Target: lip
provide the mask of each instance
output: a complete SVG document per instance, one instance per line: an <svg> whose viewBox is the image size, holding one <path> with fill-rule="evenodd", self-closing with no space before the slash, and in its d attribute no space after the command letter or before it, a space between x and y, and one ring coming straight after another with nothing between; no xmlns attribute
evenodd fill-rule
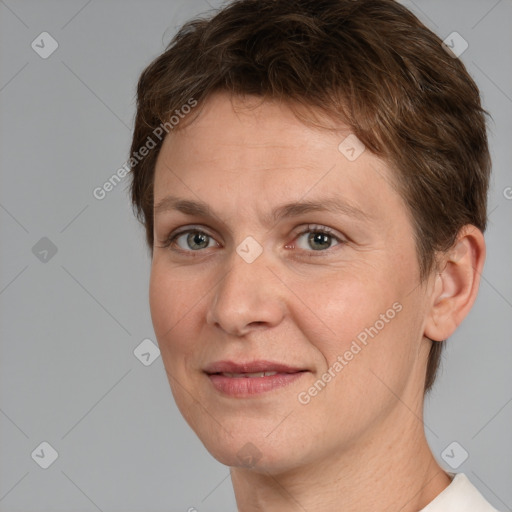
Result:
<svg viewBox="0 0 512 512"><path fill-rule="evenodd" d="M293 367L277 362L262 360L256 360L244 362L235 362L227 360L212 363L205 368L204 371L209 374L222 373L243 373L266 372L275 371L279 373L295 373L306 370L303 368Z"/></svg>
<svg viewBox="0 0 512 512"><path fill-rule="evenodd" d="M216 390L225 395L233 397L243 398L270 392L284 387L303 377L308 370L301 368L288 366L282 363L260 360L245 362L221 361L208 365L204 370L213 386ZM240 376L230 376L222 375L222 373L238 374L251 373L257 373L260 372L276 372L274 375L246 377Z"/></svg>

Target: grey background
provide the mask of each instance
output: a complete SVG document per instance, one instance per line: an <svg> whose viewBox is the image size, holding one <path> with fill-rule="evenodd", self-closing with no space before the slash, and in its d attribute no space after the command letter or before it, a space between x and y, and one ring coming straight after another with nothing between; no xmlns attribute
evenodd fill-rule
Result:
<svg viewBox="0 0 512 512"><path fill-rule="evenodd" d="M204 0L167 1L55 1L0 0L0 161L1 165L0 224L2 233L0 283L1 346L0 387L0 512L83 511L186 511L193 506L200 512L237 510L227 468L213 459L185 423L174 404L160 357L146 367L132 353L146 337L155 341L148 306L149 259L142 228L133 217L127 194L128 177L102 200L95 199L92 192L112 176L127 159L134 113L135 84L142 69L157 55L184 21L211 8ZM470 454L456 472L464 472L498 510L512 510L512 343L512 275L510 271L512 200L511 148L512 132L512 0L420 0L403 2L442 38L457 30L470 44L461 57L482 90L484 105L493 117L489 132L494 165L489 204L488 254L477 304L449 342L439 380L426 404L426 432L433 451L445 468L449 469L440 454L455 440ZM60 44L50 57L44 60L30 47L33 40L45 30ZM42 469L30 455L45 440L59 453L49 469ZM57 253L42 263L32 249L45 236L57 247Z"/></svg>

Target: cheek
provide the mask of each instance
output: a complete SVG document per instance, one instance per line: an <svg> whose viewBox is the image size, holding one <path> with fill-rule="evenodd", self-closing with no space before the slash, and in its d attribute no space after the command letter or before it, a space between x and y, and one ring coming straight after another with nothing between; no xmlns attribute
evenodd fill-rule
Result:
<svg viewBox="0 0 512 512"><path fill-rule="evenodd" d="M370 336L368 332L375 333L375 323L379 333L385 331L394 320L396 312L392 307L398 296L391 287L382 285L375 274L369 278L360 273L356 275L343 275L339 274L336 278L328 281L322 287L322 292L316 293L311 297L312 309L317 315L311 319L313 330L319 318L327 328L328 335L323 348L331 358L344 353L350 346L353 340L359 340L363 342ZM384 314L384 321L380 316Z"/></svg>
<svg viewBox="0 0 512 512"><path fill-rule="evenodd" d="M371 403L380 392L386 393L386 387L378 380L379 376L392 387L400 389L414 365L415 351L421 338L420 305L415 294L410 294L410 280L403 269L383 265L381 269L359 267L357 272L340 272L328 282L322 282L311 296L311 309L318 315L308 315L308 324L302 324L302 328L321 355L323 371L330 370L337 375L332 391L340 392L349 403L361 398L364 389L374 389L366 399ZM322 335L318 336L318 318L323 322ZM342 366L333 364L342 357Z"/></svg>
<svg viewBox="0 0 512 512"><path fill-rule="evenodd" d="M155 333L160 342L167 331L172 327L174 319L176 302L170 288L168 280L165 274L160 271L157 265L153 263L150 276L149 297L149 302L152 321Z"/></svg>
<svg viewBox="0 0 512 512"><path fill-rule="evenodd" d="M194 360L198 347L192 340L201 338L194 330L198 324L193 322L195 309L201 306L200 298L205 292L193 294L195 289L190 280L184 281L176 278L177 273L172 271L164 265L154 262L151 271L149 291L149 301L153 326L170 386L176 403L183 416L188 420L194 405L194 401L184 389L193 387L189 381L195 367Z"/></svg>
<svg viewBox="0 0 512 512"><path fill-rule="evenodd" d="M190 347L191 329L191 320L194 315L194 309L201 306L201 295L193 292L196 288L188 279L187 281L176 279L176 272L171 271L161 264L154 262L151 271L149 291L149 302L153 327L162 351L171 350L184 350L187 346ZM188 336L183 336L183 332L187 332Z"/></svg>

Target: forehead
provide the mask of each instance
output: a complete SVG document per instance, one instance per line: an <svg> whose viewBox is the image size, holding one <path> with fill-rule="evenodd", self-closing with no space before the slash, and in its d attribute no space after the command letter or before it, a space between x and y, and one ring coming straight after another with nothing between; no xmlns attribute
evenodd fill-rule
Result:
<svg viewBox="0 0 512 512"><path fill-rule="evenodd" d="M234 96L224 91L216 91L197 107L195 112L181 120L176 130L168 135L164 144L172 145L173 141L185 142L189 145L194 146L200 151L200 146L209 145L209 152L222 152L225 147L242 145L246 152L259 149L263 146L277 150L295 149L304 148L304 137L308 139L307 149L312 150L316 146L322 146L322 150L329 144L336 143L339 138L350 134L350 129L341 122L334 124L332 120L314 108L307 110L302 106L285 101L265 99L258 96ZM310 111L320 117L321 127L316 127L306 120ZM306 119L300 120L294 112L300 112L306 115ZM336 132L331 133L325 128L330 128Z"/></svg>
<svg viewBox="0 0 512 512"><path fill-rule="evenodd" d="M207 199L213 195L229 194L243 206L256 199L275 203L282 199L296 200L302 198L312 199L318 194L338 195L371 216L381 216L384 202L390 207L401 200L395 192L392 172L384 161L367 151L346 125L341 124L330 130L310 125L299 119L287 104L255 97L235 98L223 92L212 95L192 118L166 137L157 162L155 181L155 205L172 189L173 195ZM332 128L332 121L327 121Z"/></svg>

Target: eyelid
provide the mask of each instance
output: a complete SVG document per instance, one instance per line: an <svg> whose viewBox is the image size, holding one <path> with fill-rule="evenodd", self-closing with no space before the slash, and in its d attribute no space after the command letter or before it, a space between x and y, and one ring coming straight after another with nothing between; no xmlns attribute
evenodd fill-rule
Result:
<svg viewBox="0 0 512 512"><path fill-rule="evenodd" d="M342 235L333 229L327 226L319 224L308 224L304 227L298 229L300 230L293 236L298 236L310 232L321 232L330 235L335 238L339 241L345 241Z"/></svg>

